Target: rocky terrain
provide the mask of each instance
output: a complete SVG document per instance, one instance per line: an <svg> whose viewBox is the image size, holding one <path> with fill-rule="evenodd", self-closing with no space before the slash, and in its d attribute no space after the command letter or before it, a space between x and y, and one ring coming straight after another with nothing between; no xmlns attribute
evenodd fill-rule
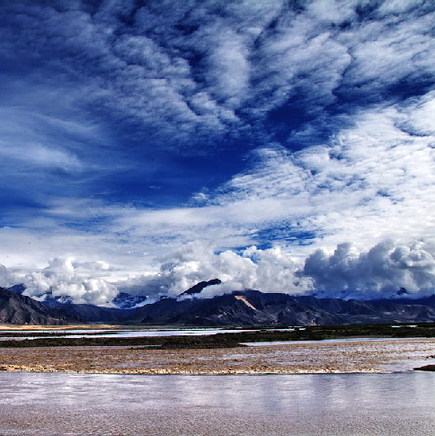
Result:
<svg viewBox="0 0 435 436"><path fill-rule="evenodd" d="M235 292L208 299L195 298L182 300L172 299L163 299L151 305L147 305L141 308L136 315L141 315L141 323L152 325L228 326L269 325L322 325L341 324L399 322L435 322L435 309L428 305L397 302L393 300L367 301L326 298L319 298L308 296L292 296L280 293L266 293L251 291Z"/></svg>
<svg viewBox="0 0 435 436"><path fill-rule="evenodd" d="M0 288L0 323L21 324L32 324L53 325L66 324L69 322L77 322L77 320L72 316L57 310L48 308L39 302L33 299L12 291Z"/></svg>
<svg viewBox="0 0 435 436"><path fill-rule="evenodd" d="M40 303L20 294L2 289L0 296L0 322L16 324L28 323L41 324L56 324L66 322L71 319L75 322L137 323L149 325L200 326L244 326L265 325L269 326L290 325L317 325L434 322L435 318L434 297L417 300L401 298L366 301L360 300L346 300L334 298L320 298L312 296L292 296L282 293L265 293L253 290L239 291L211 298L200 298L200 291L216 282L203 282L181 294L176 298L163 298L156 302L133 308L107 307L48 301Z"/></svg>

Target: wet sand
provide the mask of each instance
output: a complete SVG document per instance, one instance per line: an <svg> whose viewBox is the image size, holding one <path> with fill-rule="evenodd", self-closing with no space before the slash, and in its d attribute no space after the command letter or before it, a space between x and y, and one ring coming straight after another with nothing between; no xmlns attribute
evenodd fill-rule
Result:
<svg viewBox="0 0 435 436"><path fill-rule="evenodd" d="M357 340L341 342L296 343L216 349L185 349L181 350L143 349L139 347L52 347L30 348L0 348L0 371L50 372L120 374L285 374L312 373L372 373L410 370L416 367L433 363L435 351L435 338L407 338L391 340Z"/></svg>

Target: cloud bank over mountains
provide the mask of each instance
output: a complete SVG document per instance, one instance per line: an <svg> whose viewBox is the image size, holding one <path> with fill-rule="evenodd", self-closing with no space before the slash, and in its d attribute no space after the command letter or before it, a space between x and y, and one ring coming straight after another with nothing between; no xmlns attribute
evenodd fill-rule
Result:
<svg viewBox="0 0 435 436"><path fill-rule="evenodd" d="M319 248L303 261L295 260L278 247L262 250L252 246L240 253L229 250L217 254L209 247L195 242L162 260L159 270L138 275L113 283L104 278L110 267L100 262L79 263L70 258L65 260L54 259L47 268L23 276L13 273L3 266L0 267L0 286L6 287L18 283L23 283L26 289L24 294L42 300L47 297L54 298L61 302L71 302L85 304L110 305L120 290L135 295L147 296L151 302L164 296L176 297L181 293L199 282L218 276L223 283L205 288L201 293L200 297L209 297L236 290L257 289L267 292L283 292L294 295L312 294L325 297L377 299L407 295L411 297L431 295L435 286L435 259L423 242L397 246L390 240L376 245L366 252L362 252L350 243L339 244L332 254Z"/></svg>
<svg viewBox="0 0 435 436"><path fill-rule="evenodd" d="M412 295L434 292L435 205L435 73L433 28L435 6L429 1L323 0L292 2L277 0L257 1L71 1L19 0L0 4L0 199L3 205L0 220L0 285L25 283L28 294L42 299L46 293L80 302L108 304L120 289L154 296L180 293L198 281L219 277L223 283L202 291L215 293L246 287L269 291L345 296L390 296L403 287Z"/></svg>
<svg viewBox="0 0 435 436"><path fill-rule="evenodd" d="M230 250L215 254L212 250L193 244L180 251L163 264L157 274L136 278L137 289L146 289L159 295L176 295L200 281L209 279L215 275L222 280L222 284L209 287L202 291L201 296L211 296L235 290L252 289L259 289L265 292L284 292L295 295L316 293L320 296L372 298L391 297L397 295L402 287L411 295L431 295L435 285L435 260L422 243L396 246L391 240L377 245L363 253L349 243L339 245L331 255L322 249L317 250L303 262L294 260L279 248L261 249L250 247L238 255Z"/></svg>

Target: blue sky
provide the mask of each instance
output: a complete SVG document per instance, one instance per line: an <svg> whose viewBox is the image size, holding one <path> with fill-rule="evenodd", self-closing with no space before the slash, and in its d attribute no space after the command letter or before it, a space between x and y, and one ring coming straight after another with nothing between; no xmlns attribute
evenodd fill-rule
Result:
<svg viewBox="0 0 435 436"><path fill-rule="evenodd" d="M198 281L218 277L224 282L212 292L252 287L266 291L348 296L392 295L402 286L415 295L431 293L435 289L434 172L434 10L433 1L314 0L310 1L255 0L235 1L11 1L0 2L0 200L0 284L26 283L28 295L41 297L46 293L72 297L74 301L109 304L119 289L151 295L179 293Z"/></svg>

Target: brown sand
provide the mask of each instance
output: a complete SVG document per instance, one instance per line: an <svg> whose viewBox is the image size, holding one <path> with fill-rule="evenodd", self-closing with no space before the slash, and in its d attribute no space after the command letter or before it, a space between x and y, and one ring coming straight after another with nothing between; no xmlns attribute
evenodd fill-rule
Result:
<svg viewBox="0 0 435 436"><path fill-rule="evenodd" d="M5 331L5 332L14 331L20 332L21 331L34 331L36 332L41 330L44 331L64 331L80 329L81 330L92 330L115 329L123 326L118 325L98 324L98 326L91 324L83 324L53 325L30 325L26 324L22 325L6 324L0 324L0 332Z"/></svg>
<svg viewBox="0 0 435 436"><path fill-rule="evenodd" d="M84 347L0 348L0 371L57 372L139 374L256 374L279 373L338 373L369 372L389 372L393 370L404 370L434 362L430 359L435 353L435 339L424 338L414 339L409 339L343 342L334 343L322 342L305 344L301 343L292 343L284 345L273 345L242 347L227 349L193 349L173 350L145 349L126 347Z"/></svg>

